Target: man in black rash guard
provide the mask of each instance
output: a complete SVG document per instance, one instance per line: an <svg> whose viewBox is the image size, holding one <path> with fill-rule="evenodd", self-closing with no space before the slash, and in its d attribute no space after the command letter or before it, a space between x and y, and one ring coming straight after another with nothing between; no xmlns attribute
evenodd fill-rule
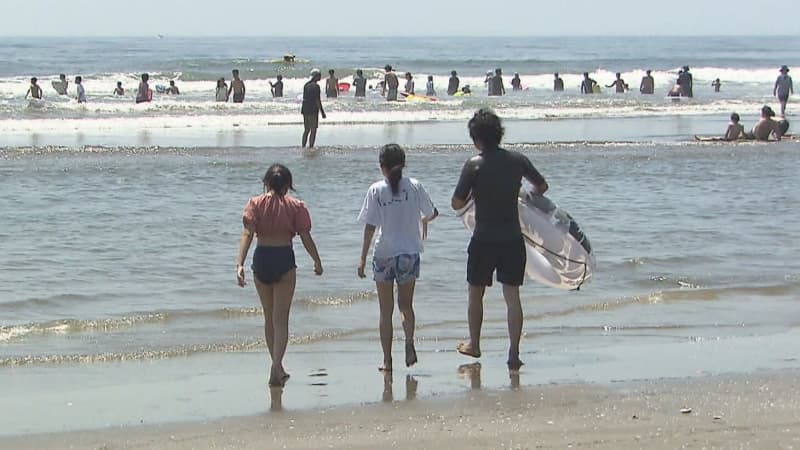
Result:
<svg viewBox="0 0 800 450"><path fill-rule="evenodd" d="M468 316L470 337L469 341L460 343L457 348L460 353L477 358L481 356L480 338L483 315L483 298L486 286L492 286L493 272L497 272L497 281L503 285L503 294L508 308L508 326L510 343L508 358L509 370L518 370L523 364L519 357L519 344L522 330L523 318L519 289L523 282L526 260L526 250L520 226L518 210L518 196L523 176L532 183L537 194L542 194L548 190L548 184L525 155L498 148L504 132L500 118L488 109L480 109L469 122L470 137L480 153L465 162L451 201L452 209L459 210L466 206L470 196L474 199L476 224L468 249L467 280L469 284L469 297Z"/></svg>

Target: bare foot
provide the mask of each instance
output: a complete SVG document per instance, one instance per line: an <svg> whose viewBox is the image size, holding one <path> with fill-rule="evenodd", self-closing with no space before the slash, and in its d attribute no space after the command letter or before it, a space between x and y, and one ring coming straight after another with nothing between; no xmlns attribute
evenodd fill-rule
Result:
<svg viewBox="0 0 800 450"><path fill-rule="evenodd" d="M413 341L406 343L405 352L406 367L410 367L416 364L418 360Z"/></svg>
<svg viewBox="0 0 800 450"><path fill-rule="evenodd" d="M282 369L278 371L273 370L270 377L269 382L269 386L274 387L283 387L291 376Z"/></svg>
<svg viewBox="0 0 800 450"><path fill-rule="evenodd" d="M524 364L519 358L513 358L515 359L510 359L507 361L508 369L511 371L519 371L520 369Z"/></svg>
<svg viewBox="0 0 800 450"><path fill-rule="evenodd" d="M466 342L462 342L457 345L457 350L460 354L471 357L476 358L481 358L481 352L479 348L473 348L470 343Z"/></svg>
<svg viewBox="0 0 800 450"><path fill-rule="evenodd" d="M385 361L382 365L377 368L381 372L392 372L392 360L390 359Z"/></svg>

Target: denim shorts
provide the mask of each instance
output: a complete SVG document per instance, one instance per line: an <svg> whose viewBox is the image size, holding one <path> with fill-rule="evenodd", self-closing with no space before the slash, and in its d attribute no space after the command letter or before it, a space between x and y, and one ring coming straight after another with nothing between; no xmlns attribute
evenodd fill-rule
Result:
<svg viewBox="0 0 800 450"><path fill-rule="evenodd" d="M405 284L419 278L420 272L420 254L402 254L396 256L385 258L373 258L374 281L379 282L396 282L399 284Z"/></svg>

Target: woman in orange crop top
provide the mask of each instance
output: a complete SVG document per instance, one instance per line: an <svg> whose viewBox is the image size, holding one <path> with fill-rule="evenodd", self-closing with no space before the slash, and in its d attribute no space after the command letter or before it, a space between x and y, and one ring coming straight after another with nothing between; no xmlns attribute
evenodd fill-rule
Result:
<svg viewBox="0 0 800 450"><path fill-rule="evenodd" d="M265 315L265 336L272 363L269 381L270 386L283 386L289 377L283 366L283 359L288 342L288 318L296 283L296 266L292 243L293 237L299 234L304 247L313 260L315 275L323 275L322 264L310 232L311 226L310 216L305 204L288 194L293 188L291 171L283 165L275 164L268 169L263 179L265 193L249 200L244 210L243 217L244 228L240 239L239 252L236 264L238 286L245 287L245 274L244 263L254 236L258 242L252 258L252 268L256 287Z"/></svg>

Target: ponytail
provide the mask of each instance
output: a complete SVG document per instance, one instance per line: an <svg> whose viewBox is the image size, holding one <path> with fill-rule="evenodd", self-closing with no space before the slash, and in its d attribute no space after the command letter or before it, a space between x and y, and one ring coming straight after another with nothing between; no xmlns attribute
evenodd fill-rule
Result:
<svg viewBox="0 0 800 450"><path fill-rule="evenodd" d="M398 165L391 168L389 172L388 177L389 182L393 195L399 195L399 184L402 178L403 172L402 174L403 167L402 165Z"/></svg>
<svg viewBox="0 0 800 450"><path fill-rule="evenodd" d="M379 161L387 176L393 195L399 194L399 184L403 175L403 169L405 165L405 152L398 144L387 144L380 150Z"/></svg>

